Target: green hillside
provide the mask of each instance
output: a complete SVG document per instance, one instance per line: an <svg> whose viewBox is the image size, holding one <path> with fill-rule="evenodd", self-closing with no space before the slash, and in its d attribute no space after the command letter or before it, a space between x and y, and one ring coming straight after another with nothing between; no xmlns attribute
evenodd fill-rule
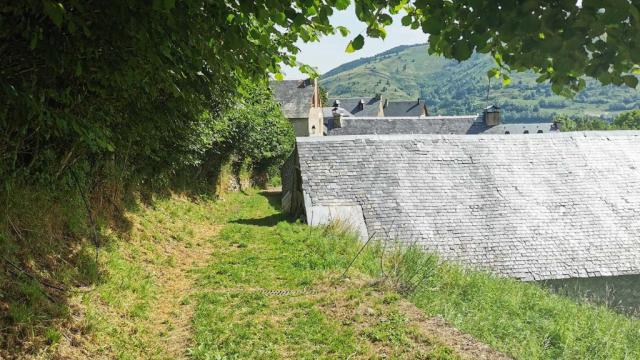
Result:
<svg viewBox="0 0 640 360"><path fill-rule="evenodd" d="M549 121L556 114L579 115L592 115L610 119L622 111L640 108L640 91L624 87L602 86L594 81L588 81L586 88L573 99L567 99L553 94L548 83L538 84L533 73L512 73L510 85L503 86L501 81L493 79L487 102L488 80L485 73L493 66L493 61L489 56L482 54L474 54L468 61L460 62L426 54L426 44L409 46L400 46L372 57L360 59L340 66L328 72L321 77L320 83L328 92L330 97L355 97L371 95L378 93L390 99L415 99L419 97L426 99L431 114L450 115L477 113L489 103L495 103L503 107L505 122L526 122Z"/></svg>

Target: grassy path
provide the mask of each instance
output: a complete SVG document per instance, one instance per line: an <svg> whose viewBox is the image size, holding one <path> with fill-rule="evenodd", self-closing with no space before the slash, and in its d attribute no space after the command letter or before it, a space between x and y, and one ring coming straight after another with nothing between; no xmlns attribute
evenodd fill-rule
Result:
<svg viewBox="0 0 640 360"><path fill-rule="evenodd" d="M346 280L340 276L360 247L360 243L347 232L338 228L312 228L288 221L278 210L279 194L251 191L247 194L229 194L224 200L214 201L205 199L195 202L179 198L167 199L129 214L131 228L128 239L112 234L111 245L102 256L106 270L99 285L92 291L74 297L71 319L60 340L40 357L127 359L216 359L333 358L339 359L402 358L420 359L499 358L503 356L446 325L443 321L427 317L395 292L375 282L364 273L377 262L367 252L358 260Z"/></svg>
<svg viewBox="0 0 640 360"><path fill-rule="evenodd" d="M395 280L404 277L404 281L425 272L420 262L430 257L423 252L400 252L401 263L395 262L393 252L385 252L385 281L380 281L380 248L370 247L356 260L345 279L342 274L361 247L361 243L338 225L313 228L288 220L279 211L279 194L252 190L247 193L230 194L220 200L202 199L195 201L177 197L156 201L153 206L142 206L128 214L129 231L104 235L111 239L101 255L102 276L95 288L77 293L71 300L69 321L56 333L50 333L51 345L35 357L69 359L289 359L383 359L507 359L494 348L520 359L637 359L640 354L640 322L600 307L582 304L554 295L536 285L506 279L444 263L431 268L426 282L406 299L398 294Z"/></svg>
<svg viewBox="0 0 640 360"><path fill-rule="evenodd" d="M385 291L354 269L348 282L339 277L359 248L357 240L338 229L312 229L301 224L290 223L277 211L278 194L262 193L262 196L233 195L226 212L226 225L221 231L216 241L217 250L210 265L200 271L198 304L194 318L196 346L193 350L194 357L199 359L222 358L310 358L410 358L455 359L460 355L431 333L406 311L407 303L393 291ZM477 350L476 343L467 342L467 348ZM497 355L489 351L479 355ZM420 312L413 307L413 314Z"/></svg>

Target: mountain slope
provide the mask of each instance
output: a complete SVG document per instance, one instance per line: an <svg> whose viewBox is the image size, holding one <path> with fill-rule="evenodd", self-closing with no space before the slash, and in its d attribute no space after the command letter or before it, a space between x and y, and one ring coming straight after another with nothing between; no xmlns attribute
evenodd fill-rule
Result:
<svg viewBox="0 0 640 360"><path fill-rule="evenodd" d="M602 86L594 81L587 81L587 87L573 99L568 99L554 95L548 83L536 84L536 75L529 72L512 74L511 84L504 86L499 80L493 79L487 101L488 80L485 73L493 66L493 61L488 55L474 54L468 61L460 62L426 54L426 44L410 46L400 46L372 57L359 59L340 66L321 76L320 83L328 92L330 97L351 97L368 96L378 93L390 99L415 99L419 97L426 99L431 114L454 115L476 113L492 102L503 107L504 119L509 122L526 122L549 121L555 114L582 115L592 115L610 118L622 111L640 108L640 91L626 87Z"/></svg>

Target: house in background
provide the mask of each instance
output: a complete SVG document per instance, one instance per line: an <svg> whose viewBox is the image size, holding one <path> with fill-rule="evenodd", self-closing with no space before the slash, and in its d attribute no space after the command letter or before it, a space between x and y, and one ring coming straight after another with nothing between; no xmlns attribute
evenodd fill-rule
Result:
<svg viewBox="0 0 640 360"><path fill-rule="evenodd" d="M289 120L293 127L296 137L307 136L322 136L324 131L323 118L320 96L318 85L316 80L307 79L305 80L294 80L270 81L270 87L275 100L279 103L284 116Z"/></svg>

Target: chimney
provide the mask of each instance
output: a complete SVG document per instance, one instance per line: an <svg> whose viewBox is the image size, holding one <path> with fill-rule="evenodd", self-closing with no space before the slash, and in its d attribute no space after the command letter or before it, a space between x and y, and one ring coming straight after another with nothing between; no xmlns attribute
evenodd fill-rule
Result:
<svg viewBox="0 0 640 360"><path fill-rule="evenodd" d="M485 125L490 126L495 126L500 124L501 122L501 108L496 105L492 105L484 109L483 114Z"/></svg>
<svg viewBox="0 0 640 360"><path fill-rule="evenodd" d="M364 110L364 106L365 102L364 99L361 99L359 103L359 108L360 110Z"/></svg>
<svg viewBox="0 0 640 360"><path fill-rule="evenodd" d="M313 99L312 99L314 108L315 107L322 107L321 100L319 85L318 84L317 79L313 79Z"/></svg>

